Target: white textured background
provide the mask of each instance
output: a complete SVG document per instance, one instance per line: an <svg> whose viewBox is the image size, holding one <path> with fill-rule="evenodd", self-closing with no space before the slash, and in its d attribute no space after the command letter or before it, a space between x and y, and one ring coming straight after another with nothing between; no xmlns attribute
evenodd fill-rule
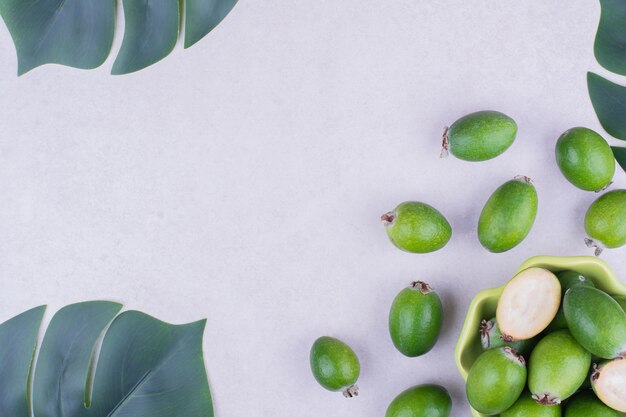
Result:
<svg viewBox="0 0 626 417"><path fill-rule="evenodd" d="M469 301L478 290L502 284L525 259L536 254L578 255L591 253L583 244L583 214L596 195L576 190L560 174L554 162L553 145L559 133L578 124L599 129L586 91L585 72L591 68L605 74L594 61L592 47L600 5L586 0L471 1L243 0L213 33L190 50L177 49L170 57L143 72L121 77L108 76L112 60L94 72L47 65L17 79L14 47L4 25L0 32L0 322L36 305L49 303L49 314L67 303L91 299L113 299L175 323L208 317L204 350L218 417L369 417L382 416L391 398L410 385L432 381L446 385L454 397L454 417L469 416L462 381L453 363L453 350ZM518 173L534 177L540 196L540 209L534 231L522 245L505 254L489 255L478 243L475 232L478 214L492 190ZM387 332L387 313L391 300L404 285L417 277L436 286L446 307L445 329L436 348L423 358L407 359L394 350ZM441 128L465 113L482 109L497 109L515 117L521 130L511 150L495 160L478 164L438 158ZM402 253L388 242L378 215L411 198L439 207L454 226L453 239L445 249L427 256ZM361 397L349 400L318 387L309 371L309 345L322 334L338 336L353 346L362 361ZM604 258L621 274L626 274L626 249L606 252ZM626 188L626 175L619 169L615 184Z"/></svg>

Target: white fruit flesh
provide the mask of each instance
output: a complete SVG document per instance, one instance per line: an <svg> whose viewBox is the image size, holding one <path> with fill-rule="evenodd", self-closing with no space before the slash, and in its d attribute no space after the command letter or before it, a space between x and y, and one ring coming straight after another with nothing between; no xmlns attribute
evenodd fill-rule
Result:
<svg viewBox="0 0 626 417"><path fill-rule="evenodd" d="M498 302L496 314L498 325L503 335L513 340L527 340L537 335L547 327L557 314L561 299L561 287L559 281L553 273L545 269L539 268L530 268L521 272L506 285Z"/></svg>
<svg viewBox="0 0 626 417"><path fill-rule="evenodd" d="M626 412L626 359L615 359L600 368L599 372L594 375L593 387L596 394L601 401L610 407L621 412Z"/></svg>

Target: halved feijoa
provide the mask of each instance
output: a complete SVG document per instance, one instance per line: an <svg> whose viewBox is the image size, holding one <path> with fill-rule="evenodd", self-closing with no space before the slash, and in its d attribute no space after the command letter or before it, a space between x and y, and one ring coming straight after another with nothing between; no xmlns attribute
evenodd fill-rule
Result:
<svg viewBox="0 0 626 417"><path fill-rule="evenodd" d="M626 359L615 359L600 366L595 370L591 377L593 390L602 402L613 409L626 414Z"/></svg>
<svg viewBox="0 0 626 417"><path fill-rule="evenodd" d="M524 358L516 354L514 350L508 347L487 350L476 359L469 372L466 384L466 392L469 403L478 412L489 415L502 413L511 407L517 400L525 387L527 376L527 372Z"/></svg>
<svg viewBox="0 0 626 417"><path fill-rule="evenodd" d="M525 340L509 341L505 341L497 323L496 317L490 320L484 320L481 322L480 331L481 343L483 350L487 350L502 347L510 347L522 355L529 353L536 342L536 338Z"/></svg>
<svg viewBox="0 0 626 417"><path fill-rule="evenodd" d="M394 345L401 353L409 357L414 357L422 355L431 350L439 336L443 319L443 308L442 303L438 295L427 283L420 281L415 281L409 287L402 290L393 301L389 315L389 332Z"/></svg>
<svg viewBox="0 0 626 417"><path fill-rule="evenodd" d="M617 301L604 292L595 288L578 286L570 289L566 292L563 304L564 312L571 333L584 348L596 356L605 359L611 359L626 355L626 314Z"/></svg>
<svg viewBox="0 0 626 417"><path fill-rule="evenodd" d="M548 405L559 404L575 393L587 378L591 363L591 354L584 349L575 339L568 330L561 330L549 334L542 339L533 350L529 360L528 373L528 384L534 400L541 404Z"/></svg>
<svg viewBox="0 0 626 417"><path fill-rule="evenodd" d="M568 130L559 137L556 146L556 158L558 166L567 180L580 189L588 191L598 191L603 189L611 183L615 170L615 158L610 146L605 139L593 130L582 127L577 127Z"/></svg>
<svg viewBox="0 0 626 417"><path fill-rule="evenodd" d="M564 417L618 417L617 411L612 409L600 401L591 390L585 390L575 395L569 400L565 409L565 413Z"/></svg>
<svg viewBox="0 0 626 417"><path fill-rule="evenodd" d="M443 215L433 207L424 203L411 201L402 203L393 210L381 216L382 221L385 226L388 236L392 243L401 250L414 253L426 253L435 251L445 246L450 239L452 231L451 226Z"/></svg>
<svg viewBox="0 0 626 417"><path fill-rule="evenodd" d="M386 412L385 417L449 417L452 406L452 400L447 390L442 386L429 384L427 385L421 385L410 388L404 391L393 400L388 407Z"/></svg>
<svg viewBox="0 0 626 417"><path fill-rule="evenodd" d="M561 405L549 406L543 405L538 403L532 399L531 395L528 391L524 391L520 397L512 407L500 414L500 417L561 417Z"/></svg>
<svg viewBox="0 0 626 417"><path fill-rule="evenodd" d="M310 354L310 364L313 375L319 384L326 389L332 391L342 391L345 397L352 397L358 395L358 387L355 385L360 373L360 364L358 358L352 349L345 343L335 338L324 336L317 339L312 346Z"/></svg>
<svg viewBox="0 0 626 417"><path fill-rule="evenodd" d="M513 119L502 113L495 111L479 111L460 118L444 131L442 156L445 156L448 150L457 158L467 161L482 161L494 158L506 151L514 142L517 132L517 125Z"/></svg>
<svg viewBox="0 0 626 417"><path fill-rule="evenodd" d="M478 238L483 247L494 253L499 253L507 251L518 245L526 238L533 226L536 216L538 204L538 198L536 190L528 177L520 176L502 185L490 196L481 213L478 224Z"/></svg>
<svg viewBox="0 0 626 417"><path fill-rule="evenodd" d="M590 239L586 240L587 245L596 248L596 255L600 255L603 248L617 248L626 244L626 190L621 189L611 191L603 195L593 202L586 214L584 222L586 232Z"/></svg>
<svg viewBox="0 0 626 417"><path fill-rule="evenodd" d="M505 287L498 302L496 313L497 321L505 341L514 340L525 340L533 338L546 328L554 318L560 305L561 289L559 281L553 273L543 268L529 268L516 275Z"/></svg>

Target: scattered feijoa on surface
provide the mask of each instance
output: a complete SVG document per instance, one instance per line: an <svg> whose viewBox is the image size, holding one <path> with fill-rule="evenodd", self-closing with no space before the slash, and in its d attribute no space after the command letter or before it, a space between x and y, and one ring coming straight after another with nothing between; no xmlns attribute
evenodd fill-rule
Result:
<svg viewBox="0 0 626 417"><path fill-rule="evenodd" d="M420 356L431 350L437 341L440 332L443 319L443 307L440 298L430 285L421 281L415 281L409 287L404 289L397 295L392 304L389 315L389 332L394 345L404 356L413 357Z"/></svg>
<svg viewBox="0 0 626 417"><path fill-rule="evenodd" d="M562 301L567 290L576 286L586 286L595 287L592 281L576 271L565 270L557 273L556 275L560 282L562 295L561 299ZM550 332L567 328L567 322L563 310L562 303L556 315L546 330Z"/></svg>
<svg viewBox="0 0 626 417"><path fill-rule="evenodd" d="M502 113L494 111L479 111L460 118L444 131L442 156L445 156L447 150L457 158L467 161L484 161L497 157L508 149L514 142L517 132L517 125L513 119Z"/></svg>
<svg viewBox="0 0 626 417"><path fill-rule="evenodd" d="M591 390L584 390L574 396L569 400L565 409L564 417L618 417L618 413L600 401Z"/></svg>
<svg viewBox="0 0 626 417"><path fill-rule="evenodd" d="M508 409L516 402L526 385L527 373L525 362L522 356L518 356L512 348L506 347L488 350L482 353L473 364L468 375L466 386L466 392L469 403L478 412L489 415L502 413Z"/></svg>
<svg viewBox="0 0 626 417"><path fill-rule="evenodd" d="M616 359L605 363L596 368L591 377L593 390L600 400L609 407L626 414L626 358L622 359Z"/></svg>
<svg viewBox="0 0 626 417"><path fill-rule="evenodd" d="M575 339L568 330L561 330L549 334L539 341L533 350L529 360L528 369L528 385L534 400L543 405L554 405L559 404L574 394L581 386L588 375L591 364L591 354L584 349Z"/></svg>
<svg viewBox="0 0 626 417"><path fill-rule="evenodd" d="M528 391L524 391L520 397L512 407L500 414L500 417L561 417L561 405L549 406L543 405L538 403L532 399L531 395Z"/></svg>
<svg viewBox="0 0 626 417"><path fill-rule="evenodd" d="M505 287L498 302L496 311L497 323L506 341L531 339L543 331L553 320L558 310L561 300L561 286L556 276L548 270L541 268L528 268L515 276Z"/></svg>
<svg viewBox="0 0 626 417"><path fill-rule="evenodd" d="M388 407L386 412L385 417L449 417L452 406L452 401L448 392L445 388L438 385L426 384L428 385L421 385L410 388L404 391L393 400Z"/></svg>
<svg viewBox="0 0 626 417"><path fill-rule="evenodd" d="M502 347L511 347L519 354L524 355L532 350L535 344L535 339L522 340L516 341L505 341L497 323L496 317L489 320L484 320L481 322L480 331L481 345L484 351L485 350Z"/></svg>
<svg viewBox="0 0 626 417"><path fill-rule="evenodd" d="M360 373L360 364L358 358L352 349L345 343L335 338L324 336L317 339L312 346L310 354L310 362L312 373L319 384L326 389L332 391L342 391L345 397L352 397L358 395L358 387L355 385Z"/></svg>
<svg viewBox="0 0 626 417"><path fill-rule="evenodd" d="M532 228L537 214L538 200L537 192L528 177L515 177L517 178L507 182L501 186L490 196L481 213L478 224L478 238L483 247L491 252L500 253L508 251L521 243L529 233Z"/></svg>
<svg viewBox="0 0 626 417"><path fill-rule="evenodd" d="M590 239L587 239L587 246L596 246L596 255L600 254L603 248L617 248L626 244L626 190L621 189L608 192L594 201L587 211L584 222L586 232Z"/></svg>
<svg viewBox="0 0 626 417"><path fill-rule="evenodd" d="M405 251L415 253L427 253L435 251L445 246L450 239L452 232L451 226L443 215L437 210L428 204L417 202L404 202L399 205L392 211L381 216L389 238L396 247Z"/></svg>
<svg viewBox="0 0 626 417"><path fill-rule="evenodd" d="M617 301L607 294L595 288L580 286L569 289L566 293L563 303L564 312L570 332L584 348L596 356L605 359L611 359L616 358L626 353L626 314Z"/></svg>
<svg viewBox="0 0 626 417"><path fill-rule="evenodd" d="M583 127L577 127L568 130L559 137L556 146L556 161L562 173L568 181L580 189L588 191L599 191L611 184L615 171L615 158L609 145L604 138L594 131Z"/></svg>

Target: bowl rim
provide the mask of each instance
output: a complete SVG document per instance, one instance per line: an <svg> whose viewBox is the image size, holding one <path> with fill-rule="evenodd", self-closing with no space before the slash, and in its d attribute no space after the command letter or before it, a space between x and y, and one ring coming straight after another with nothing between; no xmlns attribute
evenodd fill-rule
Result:
<svg viewBox="0 0 626 417"><path fill-rule="evenodd" d="M616 275L607 263L598 257L588 256L547 256L543 255L530 258L523 263L516 271L513 277L522 271L531 267L552 267L555 269L576 269L577 266L592 264L602 270L606 280L626 295L626 285ZM503 290L506 283L501 286L483 290L477 293L472 300L468 308L463 326L458 338L454 353L456 366L463 380L466 382L469 370L464 367L461 360L462 354L468 345L472 335L477 330L474 326L480 305L487 299L493 297L498 298ZM471 409L473 415L479 417L484 416Z"/></svg>

